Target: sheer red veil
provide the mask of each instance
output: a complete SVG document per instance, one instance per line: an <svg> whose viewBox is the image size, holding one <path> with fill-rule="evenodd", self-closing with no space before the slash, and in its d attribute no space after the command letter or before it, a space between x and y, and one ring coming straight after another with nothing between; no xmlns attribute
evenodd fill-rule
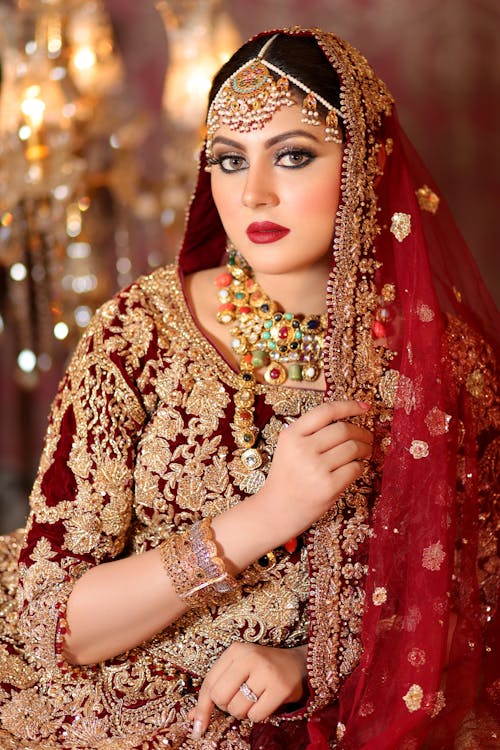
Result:
<svg viewBox="0 0 500 750"><path fill-rule="evenodd" d="M400 750L498 747L500 695L497 600L500 563L497 546L499 441L494 362L498 347L498 315L438 189L399 124L392 97L359 52L330 33L293 29L289 34L314 36L339 77L346 135L341 202L338 210L327 299L329 319L325 366L328 399L360 398L373 403L370 425L376 434L377 450L369 483L365 476L343 501L347 519L359 513L354 497L368 504L369 529L365 543L342 545L333 559L328 558L329 539L334 543L336 530L327 517L310 532L311 624L309 651L309 692L306 706L279 721L254 726L252 747L363 750ZM187 273L202 264L207 267L219 263L224 247L223 232L210 195L209 176L201 169L179 263ZM364 593L359 620L344 613L352 605L352 571L358 569Z"/></svg>

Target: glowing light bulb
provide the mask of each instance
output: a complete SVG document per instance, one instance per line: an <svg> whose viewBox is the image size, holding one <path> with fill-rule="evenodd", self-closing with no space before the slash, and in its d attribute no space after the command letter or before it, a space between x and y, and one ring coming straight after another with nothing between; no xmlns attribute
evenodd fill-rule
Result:
<svg viewBox="0 0 500 750"><path fill-rule="evenodd" d="M80 71L89 71L95 66L96 62L96 56L94 50L89 46L81 46L76 52L73 58L73 63L76 68Z"/></svg>
<svg viewBox="0 0 500 750"><path fill-rule="evenodd" d="M20 352L18 356L17 361L19 367L23 372L30 373L35 369L37 360L34 352L28 349L25 349Z"/></svg>
<svg viewBox="0 0 500 750"><path fill-rule="evenodd" d="M62 340L66 339L69 333L69 327L65 322L61 321L56 323L53 330L55 339Z"/></svg>

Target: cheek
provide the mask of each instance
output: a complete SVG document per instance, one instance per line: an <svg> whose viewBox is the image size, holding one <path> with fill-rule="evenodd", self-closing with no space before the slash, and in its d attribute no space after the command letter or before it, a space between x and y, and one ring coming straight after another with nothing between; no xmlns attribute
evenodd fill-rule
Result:
<svg viewBox="0 0 500 750"><path fill-rule="evenodd" d="M324 181L311 187L303 192L300 197L295 196L293 202L293 212L296 217L302 217L307 220L307 224L311 226L311 220L314 220L316 226L332 228L334 223L340 196L339 187L338 183L329 183Z"/></svg>

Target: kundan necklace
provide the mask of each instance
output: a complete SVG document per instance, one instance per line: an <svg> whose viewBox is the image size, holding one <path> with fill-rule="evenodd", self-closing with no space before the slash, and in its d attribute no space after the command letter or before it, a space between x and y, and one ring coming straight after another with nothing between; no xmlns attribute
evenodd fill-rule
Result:
<svg viewBox="0 0 500 750"><path fill-rule="evenodd" d="M254 406L256 387L255 370L265 367L264 376L266 383L280 385L288 379L295 381L315 381L321 373L323 365L322 357L327 323L326 315L301 316L283 311L277 302L267 296L256 281L251 268L236 251L230 251L226 271L218 275L215 281L218 291L217 320L222 324L231 324L231 349L240 356L239 364L238 387L234 397L235 409L233 432L244 476L238 486L250 493L255 493L261 488L265 480L263 469L270 458L257 448L256 444L259 431L254 422Z"/></svg>

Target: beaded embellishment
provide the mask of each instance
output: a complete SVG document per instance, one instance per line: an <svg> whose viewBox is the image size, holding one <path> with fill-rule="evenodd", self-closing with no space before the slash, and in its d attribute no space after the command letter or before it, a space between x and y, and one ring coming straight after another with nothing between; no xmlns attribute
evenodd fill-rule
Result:
<svg viewBox="0 0 500 750"><path fill-rule="evenodd" d="M268 384L281 385L288 379L295 381L314 381L320 376L323 366L323 351L327 322L326 314L322 315L298 316L281 310L277 302L269 298L258 285L248 264L237 252L231 251L228 258L227 269L216 278L215 283L218 288L219 305L217 309L217 319L222 324L231 324L231 347L240 358L240 370L238 378L238 389L235 395L234 437L238 448L243 450L239 458L248 473L247 491L256 492L266 479L262 469L267 459L255 447L259 431L254 424L254 406L256 382L254 370L265 367L264 378Z"/></svg>
<svg viewBox="0 0 500 750"><path fill-rule="evenodd" d="M264 127L278 109L296 104L290 92L290 85L294 86L306 93L302 105L302 121L307 124L320 125L320 120L316 105L319 103L327 110L325 140L342 144L342 134L338 119L343 113L302 82L263 58L277 34L266 42L257 57L250 60L231 75L220 88L209 109L207 120L207 156L211 158L214 133L222 125L227 125L232 131L247 132ZM276 74L278 78L273 77L272 73Z"/></svg>

